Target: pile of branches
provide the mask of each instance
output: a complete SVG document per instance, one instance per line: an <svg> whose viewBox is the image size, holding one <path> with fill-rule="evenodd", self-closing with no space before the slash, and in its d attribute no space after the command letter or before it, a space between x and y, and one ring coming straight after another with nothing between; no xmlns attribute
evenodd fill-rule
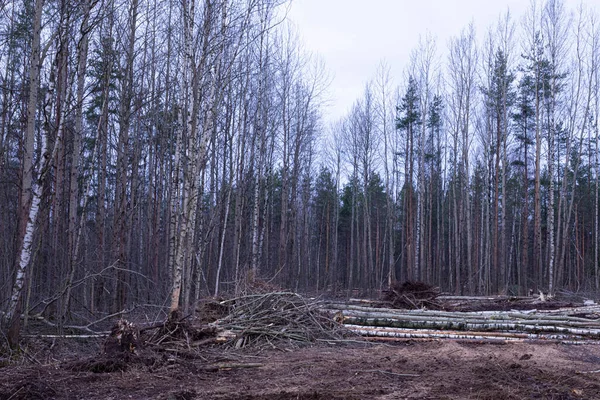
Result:
<svg viewBox="0 0 600 400"><path fill-rule="evenodd" d="M213 323L219 328L235 333L236 339L235 343L237 347L267 343L271 344L275 341L285 340L297 344L312 342L318 339L337 339L341 337L341 330L321 308L319 300L306 298L293 292L273 292L261 294L252 294L222 302L230 307L231 311L227 316Z"/></svg>
<svg viewBox="0 0 600 400"><path fill-rule="evenodd" d="M402 309L419 309L423 308L440 310L444 307L437 299L441 294L438 288L422 282L414 281L406 281L401 283L397 282L392 283L388 289L383 291L383 300L389 303L391 308Z"/></svg>
<svg viewBox="0 0 600 400"><path fill-rule="evenodd" d="M105 340L102 354L73 364L72 368L76 370L87 370L95 372L108 372L125 371L131 364L154 369L175 364L187 368L192 372L218 370L224 368L241 368L256 367L256 364L222 363L214 363L206 364L206 351L199 351L210 345L219 345L231 348L271 346L276 347L284 343L286 348L310 343L320 339L333 340L343 338L343 333L348 331L332 320L331 316L322 310L320 300L307 298L292 292L272 292L251 294L227 300L208 300L199 306L198 314L184 315L176 311L171 313L165 321L141 328L121 318L113 327L109 336ZM208 315L201 315L203 310Z"/></svg>
<svg viewBox="0 0 600 400"><path fill-rule="evenodd" d="M165 344L179 344L185 348L197 347L201 345L214 342L219 340L219 333L217 328L209 324L205 324L199 319L192 319L190 315L184 317L179 311L175 311L170 314L168 318L164 323L144 329L150 334L145 341L146 344L157 346Z"/></svg>
<svg viewBox="0 0 600 400"><path fill-rule="evenodd" d="M202 322L207 323L212 323L228 315L231 310L228 304L227 305L224 298L207 298L200 301L196 308L196 315Z"/></svg>
<svg viewBox="0 0 600 400"><path fill-rule="evenodd" d="M321 308L321 302L316 299L307 298L295 293L283 292L256 293L225 300L208 300L199 305L197 314L183 316L180 312L172 312L166 321L139 329L140 337L134 346L121 346L125 352L140 344L159 350L175 351L196 349L201 346L212 344L223 344L238 348L248 346L274 345L282 340L287 341L286 346L313 342L318 339L338 339L342 337L342 329Z"/></svg>

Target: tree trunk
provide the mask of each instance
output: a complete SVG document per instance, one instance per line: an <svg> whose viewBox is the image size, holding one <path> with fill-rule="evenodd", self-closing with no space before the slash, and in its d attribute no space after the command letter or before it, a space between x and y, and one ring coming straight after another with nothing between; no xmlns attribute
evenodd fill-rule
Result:
<svg viewBox="0 0 600 400"><path fill-rule="evenodd" d="M89 34L89 20L91 5L89 0L84 3L84 11L83 20L80 29L82 33L79 43L77 55L77 84L75 126L75 130L73 134L73 149L70 174L69 193L69 263L69 273L66 285L68 289L65 299L65 308L63 312L63 319L68 309L71 289L75 273L77 261L80 239L82 233L81 229L77 229L77 217L79 186L78 182L79 174L79 160L81 148L81 140L83 136L83 103L85 87L85 80L88 50ZM83 195L87 195L87 190Z"/></svg>
<svg viewBox="0 0 600 400"><path fill-rule="evenodd" d="M25 144L23 151L23 161L20 198L20 224L18 245L20 254L16 268L16 274L6 318L10 325L8 336L8 340L11 347L19 346L21 302L26 273L31 259L33 236L41 198L41 181L38 176L38 183L33 186L33 161L35 134L40 68L40 44L42 11L45 0L35 0L33 27L33 35L31 51L31 59L29 75L29 90L27 108L27 121L24 140ZM40 161L40 174L48 163L46 151L47 139L43 135L41 147L44 159Z"/></svg>

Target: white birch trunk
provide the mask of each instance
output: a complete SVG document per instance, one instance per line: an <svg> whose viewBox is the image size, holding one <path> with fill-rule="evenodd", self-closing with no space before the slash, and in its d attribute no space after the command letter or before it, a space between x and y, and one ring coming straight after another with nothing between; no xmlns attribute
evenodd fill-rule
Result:
<svg viewBox="0 0 600 400"><path fill-rule="evenodd" d="M25 234L22 243L16 274L9 305L8 311L6 316L8 320L12 320L18 308L18 303L22 294L26 273L30 263L32 255L32 248L35 231L41 200L43 181L45 175L48 170L55 155L62 137L57 136L52 153L48 154L47 144L48 138L47 133L41 135L41 152L42 156L39 165L38 176L35 183L32 184L32 199L25 230ZM50 111L52 99L54 92L54 80L51 78L49 87L46 93L45 103L47 111L47 115L50 115ZM62 133L62 129L58 129L58 136Z"/></svg>
<svg viewBox="0 0 600 400"><path fill-rule="evenodd" d="M21 249L15 280L13 287L8 311L6 316L8 320L11 320L17 310L17 306L22 293L27 269L31 260L33 239L41 198L41 182L38 182L32 186L32 194L33 196ZM42 145L41 149L45 159L49 159L46 153L47 140L45 135L42 135ZM46 161L44 167L49 163Z"/></svg>
<svg viewBox="0 0 600 400"><path fill-rule="evenodd" d="M25 145L24 152L21 204L21 216L22 220L27 216L23 238L19 241L20 247L18 263L16 268L15 279L12 290L8 309L5 317L10 324L9 341L12 346L17 345L20 328L19 309L19 302L22 296L26 274L31 260L33 239L37 217L41 200L41 185L33 183L33 160L39 79L40 69L40 51L41 19L44 0L36 0L33 27L32 51L29 78L30 83L27 112L27 122L25 134ZM47 138L42 134L41 152L43 156L40 162L40 175L50 161L47 152Z"/></svg>
<svg viewBox="0 0 600 400"><path fill-rule="evenodd" d="M188 169L193 169L194 164L190 159L193 155L193 149L189 148L194 144L192 132L193 97L190 93L192 86L194 63L192 49L192 45L194 14L194 0L188 5L187 1L183 2L182 14L184 34L184 64L185 98L188 109L185 113L185 124L187 128L188 142L187 148L183 150L183 135L184 125L180 124L178 133L176 154L177 160L177 187L181 186L181 178L183 177L184 185L179 213L172 213L171 218L177 219L180 215L179 230L173 229L171 241L174 246L173 275L170 309L171 313L179 308L184 268L185 248L188 243L187 237L189 233L190 201L192 175L193 171L188 171L184 178L181 164L181 153L187 153ZM176 195L173 207L180 202Z"/></svg>

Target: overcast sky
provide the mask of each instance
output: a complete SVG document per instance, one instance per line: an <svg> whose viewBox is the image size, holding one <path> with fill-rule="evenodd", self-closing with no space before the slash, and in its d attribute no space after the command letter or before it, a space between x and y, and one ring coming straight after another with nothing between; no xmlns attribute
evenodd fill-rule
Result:
<svg viewBox="0 0 600 400"><path fill-rule="evenodd" d="M381 61L385 61L389 66L395 82L399 83L412 50L417 47L419 36L425 36L429 31L436 39L439 52L445 51L449 39L457 34L473 20L476 25L478 39L483 38L490 27L509 9L516 20L520 21L529 6L529 0L293 0L288 17L299 32L306 49L319 54L332 78L328 93L330 104L324 115L326 122L334 121L345 115L354 101L362 95L365 83L373 77ZM600 12L600 0L588 0L583 2ZM576 9L581 2L577 0L565 0L567 9Z"/></svg>

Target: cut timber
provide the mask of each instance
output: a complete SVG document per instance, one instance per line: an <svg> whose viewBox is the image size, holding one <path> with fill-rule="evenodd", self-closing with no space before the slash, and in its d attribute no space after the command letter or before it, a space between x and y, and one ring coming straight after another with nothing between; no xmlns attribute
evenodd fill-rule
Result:
<svg viewBox="0 0 600 400"><path fill-rule="evenodd" d="M528 340L551 341L567 341L572 342L585 340L583 336L564 334L537 334L514 332L495 332L473 331L435 330L421 330L394 328L380 328L351 325L347 325L346 328L355 333L369 337L385 337L409 339L410 338L440 338L481 340L485 339L506 340Z"/></svg>
<svg viewBox="0 0 600 400"><path fill-rule="evenodd" d="M452 321L456 320L465 321L481 321L486 322L511 321L520 320L527 321L531 324L549 323L559 325L581 327L596 327L600 328L600 320L564 315L530 312L530 313L497 311L491 312L462 312L422 311L367 308L365 307L361 308L354 307L343 310L341 308L337 313L342 312L344 316L366 318L380 318L416 320L427 320ZM333 313L337 310L331 309L325 310Z"/></svg>
<svg viewBox="0 0 600 400"><path fill-rule="evenodd" d="M597 305L553 310L503 311L490 311L454 312L420 309L412 310L404 310L385 308L369 307L353 304L326 303L322 305L323 310L333 315L334 320L353 332L368 337L388 337L405 339L416 338L439 338L481 340L531 340L578 344L583 341L587 343L600 342L600 309Z"/></svg>
<svg viewBox="0 0 600 400"><path fill-rule="evenodd" d="M84 335L66 334L61 335L59 334L42 334L36 335L30 334L28 335L24 335L22 336L28 338L61 339L84 339L97 338L101 338L107 336L104 334L82 334Z"/></svg>
<svg viewBox="0 0 600 400"><path fill-rule="evenodd" d="M487 344L505 344L514 343L541 344L550 344L573 345L577 346L586 345L593 345L595 346L600 345L600 341L596 340L578 340L574 341L562 340L546 340L524 339L519 339L509 340L502 338L488 338L477 339L459 338L449 339L452 340L456 340L464 343ZM426 342L448 340L448 338L438 338L434 337L424 338L411 338L391 337L369 336L362 339L369 342L407 342L405 341L413 342Z"/></svg>
<svg viewBox="0 0 600 400"><path fill-rule="evenodd" d="M600 338L600 329L578 328L550 325L541 325L524 323L520 321L492 323L475 323L466 321L452 320L447 321L394 319L374 318L370 319L344 316L344 324L349 325L369 327L387 327L413 329L431 329L465 331L506 331L547 332L580 335L596 338Z"/></svg>
<svg viewBox="0 0 600 400"><path fill-rule="evenodd" d="M437 316L402 315L352 312L348 313L338 312L336 315L336 321L341 322L349 321L349 323L361 325L388 326L387 323L395 324L397 320L403 323L406 321L419 321L432 322L442 324L460 324L464 323L479 324L494 324L510 323L522 325L550 325L567 327L586 328L596 328L600 329L600 324L596 321L573 321L568 319L548 318L520 318L515 316L486 318L481 316L467 316L469 315L455 317Z"/></svg>
<svg viewBox="0 0 600 400"><path fill-rule="evenodd" d="M321 307L325 310L336 312L342 310L349 310L366 312L389 313L403 315L408 314L417 315L452 316L457 317L461 316L480 315L498 316L507 315L513 316L518 315L525 317L529 315L561 316L565 317L574 314L580 315L583 314L596 314L600 315L600 306L571 307L552 310L538 310L518 311L514 310L504 311L485 311L455 312L432 310L403 310L388 308L366 307L352 304L338 303L326 303ZM581 318L581 320L588 321L591 319Z"/></svg>
<svg viewBox="0 0 600 400"><path fill-rule="evenodd" d="M518 300L533 300L533 297L515 296L507 296L503 295L495 296L473 296L443 295L439 295L438 299L446 301L478 301L482 302L493 301Z"/></svg>

